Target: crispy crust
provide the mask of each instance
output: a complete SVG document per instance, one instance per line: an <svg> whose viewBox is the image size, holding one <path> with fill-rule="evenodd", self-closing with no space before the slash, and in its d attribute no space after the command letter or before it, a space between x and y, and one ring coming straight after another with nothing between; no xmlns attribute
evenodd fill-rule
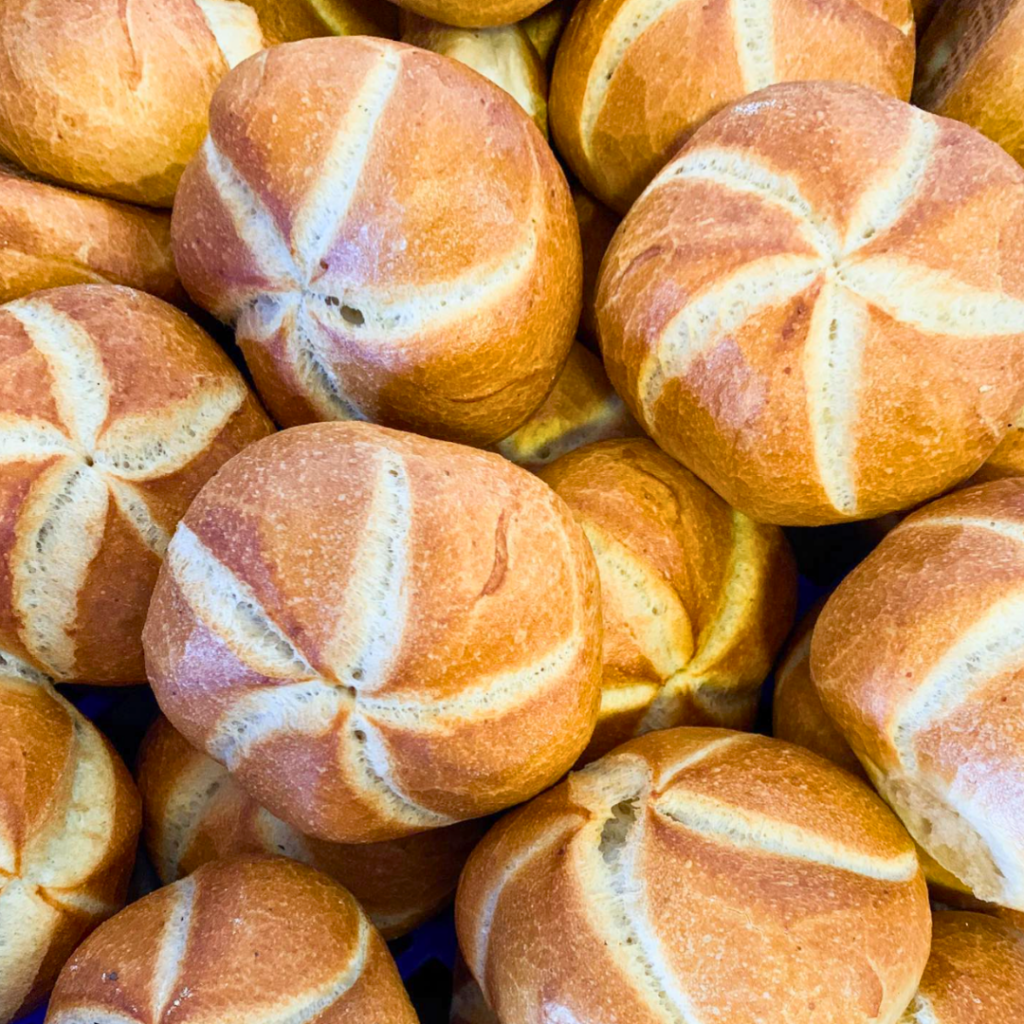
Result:
<svg viewBox="0 0 1024 1024"><path fill-rule="evenodd" d="M110 285L77 285L40 292L0 308L0 652L58 680L117 685L145 681L141 639L142 626L166 541L200 487L235 453L273 429L235 367L209 336L174 307L141 292Z"/></svg>
<svg viewBox="0 0 1024 1024"><path fill-rule="evenodd" d="M455 916L461 950L499 1019L525 1024L564 1020L613 1019L645 1024L666 1020L760 1020L768 1024L893 1024L913 995L928 958L930 919L926 888L910 839L884 804L861 783L808 751L762 737L701 728L659 731L630 742L497 823L471 857L460 883Z"/></svg>
<svg viewBox="0 0 1024 1024"><path fill-rule="evenodd" d="M162 881L167 885L189 874L206 862L250 853L283 854L313 866L346 887L354 895L385 939L398 938L433 916L453 898L459 874L471 850L487 828L487 821L472 821L387 842L352 845L328 843L302 835L268 813L237 784L223 767L192 747L162 716L147 734L139 759L138 782L144 805L146 847Z"/></svg>
<svg viewBox="0 0 1024 1024"><path fill-rule="evenodd" d="M731 509L706 486L644 438L598 442L566 455L538 473L572 510L594 548L600 574L604 631L602 712L583 761L593 760L637 733L683 725L705 725L749 730L755 719L762 684L792 624L796 603L796 575L789 547L780 528L757 525Z"/></svg>
<svg viewBox="0 0 1024 1024"><path fill-rule="evenodd" d="M914 32L909 0L806 0L772 5L716 0L697 4L684 0L584 0L577 7L559 45L552 81L551 125L559 150L587 189L612 208L624 214L659 169L704 121L728 104L775 82L831 79L851 81L903 99L910 97L914 64Z"/></svg>
<svg viewBox="0 0 1024 1024"><path fill-rule="evenodd" d="M1024 598L1024 480L1013 478L958 492L905 519L845 581L830 599L815 629L811 655L812 675L824 705L883 795L892 803L924 849L981 898L1024 911L1023 824L1024 763L1021 753L1024 718L1021 702L1020 603Z"/></svg>
<svg viewBox="0 0 1024 1024"><path fill-rule="evenodd" d="M971 476L995 450L1024 401L1024 172L1005 153L972 129L856 86L836 82L774 85L723 112L702 128L630 211L604 259L598 294L599 328L608 376L648 434L734 506L759 521L808 526L874 517L914 506Z"/></svg>
<svg viewBox="0 0 1024 1024"><path fill-rule="evenodd" d="M0 769L4 781L0 791L0 925L4 941L0 945L0 1022L5 1023L30 1011L44 1000L66 958L87 933L123 906L141 824L140 801L127 770L103 736L49 685L0 672Z"/></svg>
<svg viewBox="0 0 1024 1024"><path fill-rule="evenodd" d="M364 1021L415 1024L417 1019L385 943L347 890L318 871L284 858L253 856L215 862L199 868L193 875L137 901L98 929L76 952L60 974L46 1019L52 1022L115 1018L149 1024L168 1015L179 1021L231 1021L276 1019L277 1014L293 1012L294 1019L336 1024Z"/></svg>
<svg viewBox="0 0 1024 1024"><path fill-rule="evenodd" d="M186 289L199 304L237 326L237 335L258 388L275 419L284 427L324 419L364 419L464 443L492 445L522 424L551 388L571 346L581 303L581 260L578 228L564 175L536 127L507 93L456 61L391 41L353 37L304 41L273 49L232 71L213 98L210 138L183 178L172 220L173 252Z"/></svg>
<svg viewBox="0 0 1024 1024"><path fill-rule="evenodd" d="M303 832L336 842L380 841L487 814L524 800L559 778L581 753L592 733L599 697L601 629L597 571L588 544L565 504L536 478L496 455L365 424L331 423L295 428L251 447L227 465L193 503L172 544L152 602L145 632L148 674L164 713L189 741L223 763L264 807Z"/></svg>
<svg viewBox="0 0 1024 1024"><path fill-rule="evenodd" d="M181 174L206 133L208 104L218 81L228 70L228 61L196 0L134 0L129 6L118 0L12 0L2 5L0 23L0 153L39 175L99 194L157 207L170 207Z"/></svg>
<svg viewBox="0 0 1024 1024"><path fill-rule="evenodd" d="M168 215L86 195L35 180L0 161L0 302L7 302L37 290L76 283L112 283L134 287L178 303L185 297L175 270L170 245L170 219Z"/></svg>

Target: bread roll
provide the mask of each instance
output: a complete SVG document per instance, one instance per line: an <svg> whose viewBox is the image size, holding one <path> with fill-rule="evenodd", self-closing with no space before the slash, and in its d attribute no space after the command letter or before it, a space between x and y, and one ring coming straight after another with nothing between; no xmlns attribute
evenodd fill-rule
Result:
<svg viewBox="0 0 1024 1024"><path fill-rule="evenodd" d="M642 432L609 382L599 358L578 343L574 343L568 359L551 393L541 406L522 427L494 448L508 460L535 472L571 451L594 442L616 438L642 436Z"/></svg>
<svg viewBox="0 0 1024 1024"><path fill-rule="evenodd" d="M171 253L168 215L93 197L34 180L16 168L0 161L0 302L7 302L43 288L80 283L112 283L129 285L171 301L181 301L184 294L177 277Z"/></svg>
<svg viewBox="0 0 1024 1024"><path fill-rule="evenodd" d="M1024 171L979 133L862 88L837 82L776 85L718 115L671 161L626 218L604 261L598 295L599 326L608 375L645 430L669 453L701 477L735 507L758 521L807 526L878 516L915 505L969 477L995 450L1024 401Z"/></svg>
<svg viewBox="0 0 1024 1024"><path fill-rule="evenodd" d="M256 383L274 418L285 427L319 419L363 419L483 446L501 440L524 422L548 393L568 353L579 316L581 277L578 232L563 174L541 136L512 98L456 62L399 43L356 37L307 41L273 49L229 75L213 100L210 137L184 177L171 225L176 261L186 287L198 304L232 323Z"/></svg>
<svg viewBox="0 0 1024 1024"><path fill-rule="evenodd" d="M1017 0L946 0L936 12L922 40L913 100L924 108L971 125L1002 146L1019 161L1024 161L1024 83L1022 79L1024 39L1024 4Z"/></svg>
<svg viewBox="0 0 1024 1024"><path fill-rule="evenodd" d="M269 45L328 35L377 35L395 37L398 27L398 10L386 0L245 0L257 13L264 38Z"/></svg>
<svg viewBox="0 0 1024 1024"><path fill-rule="evenodd" d="M170 534L199 488L236 452L273 429L238 372L209 336L173 307L140 292L109 285L78 285L40 292L0 307L0 658L30 679L41 673L60 681L120 684L145 682L141 633L150 596Z"/></svg>
<svg viewBox="0 0 1024 1024"><path fill-rule="evenodd" d="M547 108L548 86L546 69L525 31L518 24L485 29L462 29L448 26L414 14L405 13L402 19L402 41L458 61L476 71L511 95L534 122L543 134L547 134Z"/></svg>
<svg viewBox="0 0 1024 1024"><path fill-rule="evenodd" d="M237 0L59 0L3 0L0 17L0 154L26 167L32 173L102 195L160 207L170 207L182 172L206 134L208 108L215 86L229 68L263 47L256 12Z"/></svg>
<svg viewBox="0 0 1024 1024"><path fill-rule="evenodd" d="M185 1024L214 1021L253 1024L315 1021L319 1024L418 1024L387 947L351 895L325 875L291 860L258 856L207 863L189 877L146 896L104 924L76 952L60 974L47 1014L47 1024L82 1024L87 1021L150 1024L171 1020Z"/></svg>
<svg viewBox="0 0 1024 1024"><path fill-rule="evenodd" d="M802 749L759 736L704 729L678 729L652 733L625 745L499 822L473 853L463 874L456 903L456 922L462 953L499 1019L507 1024L566 1022L758 1021L762 1024L893 1024L914 994L928 957L930 920L926 888L912 843L893 815L865 785Z"/></svg>
<svg viewBox="0 0 1024 1024"><path fill-rule="evenodd" d="M784 4L742 0L695 3L685 0L581 0L560 42L552 79L550 119L557 147L586 188L605 203L623 214L679 146L708 118L732 101L777 82L833 79L858 83L905 100L910 97L915 57L914 24L909 0L793 0Z"/></svg>
<svg viewBox="0 0 1024 1024"><path fill-rule="evenodd" d="M1007 1024L1021 1020L1024 1013L1024 932L1006 923L978 914L941 912L934 915L932 951L918 992L900 1024Z"/></svg>
<svg viewBox="0 0 1024 1024"><path fill-rule="evenodd" d="M972 483L978 484L1008 477L1017 477L1024 476L1024 410L1013 420L1008 432L994 453L974 476Z"/></svg>
<svg viewBox="0 0 1024 1024"><path fill-rule="evenodd" d="M258 805L232 778L224 768L188 744L164 718L159 718L148 734L140 755L138 777L146 818L146 846L162 882L169 885L209 861L249 853L282 854L315 867L349 889L386 940L399 937L430 918L453 898L461 867L486 828L486 822L472 821L383 843L353 845L335 844L305 837Z"/></svg>
<svg viewBox="0 0 1024 1024"><path fill-rule="evenodd" d="M465 28L491 27L505 25L520 21L535 12L545 4L545 0L391 0L404 9L445 24Z"/></svg>
<svg viewBox="0 0 1024 1024"><path fill-rule="evenodd" d="M796 600L796 575L788 545L780 529L758 525L728 507L713 492L645 438L607 441L582 447L541 470L539 475L571 508L593 548L600 574L604 633L602 699L598 723L583 760L591 760L637 734L680 725L715 725L748 730L754 723L762 684L793 622Z"/></svg>
<svg viewBox="0 0 1024 1024"><path fill-rule="evenodd" d="M538 10L524 19L521 24L536 51L547 66L553 62L557 45L574 8L578 0L552 0Z"/></svg>
<svg viewBox="0 0 1024 1024"><path fill-rule="evenodd" d="M0 1024L19 1018L44 1000L65 960L85 934L123 905L140 826L139 799L126 768L100 733L46 682L13 676L0 655L0 944Z"/></svg>
<svg viewBox="0 0 1024 1024"><path fill-rule="evenodd" d="M575 187L572 194L580 230L583 259L583 303L579 329L579 336L596 351L599 347L597 330L596 303L597 288L602 260L620 221L618 216L583 190Z"/></svg>
<svg viewBox="0 0 1024 1024"><path fill-rule="evenodd" d="M528 798L558 779L582 752L593 730L599 697L601 629L597 571L587 541L564 503L536 478L495 455L364 424L320 424L285 431L241 453L200 493L174 536L144 630L148 673L162 710L189 741L223 764L263 806L304 833L337 842L368 842L396 838L498 811Z"/></svg>
<svg viewBox="0 0 1024 1024"><path fill-rule="evenodd" d="M814 631L811 671L826 710L857 755L878 790L895 809L920 845L979 898L1024 911L1024 522L1024 479L1011 479L962 491L936 502L903 521L843 583L829 601Z"/></svg>
<svg viewBox="0 0 1024 1024"><path fill-rule="evenodd" d="M773 708L772 734L779 739L805 748L831 761L852 774L867 780L867 774L842 734L825 712L810 674L810 651L813 627L820 614L822 605L813 608L800 623L776 669Z"/></svg>

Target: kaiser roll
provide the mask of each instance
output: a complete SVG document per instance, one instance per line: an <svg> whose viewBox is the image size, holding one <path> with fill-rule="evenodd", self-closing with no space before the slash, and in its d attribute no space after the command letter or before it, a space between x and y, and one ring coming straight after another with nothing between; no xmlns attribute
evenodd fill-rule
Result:
<svg viewBox="0 0 1024 1024"><path fill-rule="evenodd" d="M77 950L60 974L46 1017L47 1024L78 1024L115 1021L119 1024L196 1024L214 1021L225 1024L306 1024L418 1024L387 946L346 889L312 868L286 859L257 856L209 863L190 876L137 901L103 925Z"/></svg>
<svg viewBox="0 0 1024 1024"><path fill-rule="evenodd" d="M572 194L580 230L583 261L583 303L579 328L580 337L592 348L598 349L598 340L596 316L596 295L602 259L621 220L618 216L583 190L575 187Z"/></svg>
<svg viewBox="0 0 1024 1024"><path fill-rule="evenodd" d="M171 255L169 219L168 215L86 195L31 179L17 168L0 162L0 302L7 302L43 288L80 283L112 283L129 285L173 301L184 298Z"/></svg>
<svg viewBox="0 0 1024 1024"><path fill-rule="evenodd" d="M147 849L163 883L173 883L208 861L249 853L284 855L319 869L349 889L385 938L397 938L430 918L452 898L465 860L485 830L485 822L471 821L382 843L336 844L305 837L261 807L232 778L222 766L190 746L164 718L159 718L146 737L140 756L138 780L145 810Z"/></svg>
<svg viewBox="0 0 1024 1024"><path fill-rule="evenodd" d="M919 990L900 1024L1008 1024L1024 1019L1024 932L1005 922L977 914L941 912L934 915L932 950Z"/></svg>
<svg viewBox="0 0 1024 1024"><path fill-rule="evenodd" d="M197 491L227 459L272 428L236 369L210 338L179 311L157 299L131 289L104 285L79 285L40 292L0 307L0 658L30 678L42 673L60 681L119 684L145 682L141 634L149 599L170 534Z"/></svg>
<svg viewBox="0 0 1024 1024"><path fill-rule="evenodd" d="M797 747L759 736L704 729L679 729L652 733L623 746L499 822L472 854L460 883L455 917L462 952L502 1024L629 1022L757 1021L761 1024L893 1024L914 995L929 953L930 917L926 888L912 843L893 815L867 787L833 765Z"/></svg>
<svg viewBox="0 0 1024 1024"><path fill-rule="evenodd" d="M327 35L396 35L398 26L398 13L394 6L386 0L245 0L257 13L263 34L268 44L276 44Z"/></svg>
<svg viewBox="0 0 1024 1024"><path fill-rule="evenodd" d="M476 817L519 803L557 780L582 752L593 730L599 697L601 628L598 575L588 544L565 504L543 483L499 456L364 424L319 424L285 431L242 452L201 492L176 532L150 608L145 633L148 672L162 710L189 741L226 766L239 783L274 814L306 834L338 842L378 842Z"/></svg>
<svg viewBox="0 0 1024 1024"><path fill-rule="evenodd" d="M3 0L0 11L0 153L39 175L103 195L170 208L181 173L203 140L207 125L207 109L215 86L228 69L264 45L255 11L243 3L231 0L17 0Z"/></svg>
<svg viewBox="0 0 1024 1024"><path fill-rule="evenodd" d="M466 28L490 27L510 24L521 20L532 14L545 5L545 0L391 0L402 8L448 25Z"/></svg>
<svg viewBox="0 0 1024 1024"><path fill-rule="evenodd" d="M598 725L584 758L592 759L639 733L681 725L713 725L750 729L756 715L761 686L792 624L796 601L796 576L789 548L780 528L758 525L733 509L646 438L607 441L580 448L540 471L541 478L569 505L593 548L600 576L604 633L602 697Z"/></svg>
<svg viewBox="0 0 1024 1024"><path fill-rule="evenodd" d="M922 41L914 94L915 102L926 109L970 124L1001 145L1015 158L1024 162L1024 80L1024 4L1018 0L946 0L937 11Z"/></svg>
<svg viewBox="0 0 1024 1024"><path fill-rule="evenodd" d="M823 607L820 603L802 619L776 669L772 713L772 733L777 738L805 748L866 780L867 774L842 734L825 712L811 676L810 667L810 652L813 628Z"/></svg>
<svg viewBox="0 0 1024 1024"><path fill-rule="evenodd" d="M456 60L476 71L511 95L534 122L542 133L547 134L547 110L548 88L546 68L523 28L515 24L486 29L460 29L412 14L403 14L401 41Z"/></svg>
<svg viewBox="0 0 1024 1024"><path fill-rule="evenodd" d="M126 768L100 733L47 683L11 675L0 658L0 943L0 1022L6 1024L43 1002L65 960L86 933L123 905L140 826L139 799Z"/></svg>
<svg viewBox="0 0 1024 1024"><path fill-rule="evenodd" d="M912 506L969 477L991 455L1024 402L1024 172L996 146L971 129L862 88L838 82L776 85L716 116L666 167L630 212L604 260L598 295L599 330L609 376L649 435L738 509L760 521L806 526L873 517Z"/></svg>
<svg viewBox="0 0 1024 1024"><path fill-rule="evenodd" d="M183 179L171 226L176 261L186 287L199 304L237 326L238 339L260 392L278 423L289 426L318 419L367 419L482 446L501 440L523 423L551 388L571 345L579 314L581 277L578 231L565 178L540 134L511 96L457 62L391 41L356 37L313 40L272 49L230 74L213 99L210 136Z"/></svg>
<svg viewBox="0 0 1024 1024"><path fill-rule="evenodd" d="M967 885L980 898L1024 911L1024 479L1011 479L962 491L936 502L903 521L842 584L826 605L813 634L811 672L826 711L846 738L881 794L893 806L917 841L939 864Z"/></svg>
<svg viewBox="0 0 1024 1024"><path fill-rule="evenodd" d="M909 0L791 0L785 3L741 0L696 3L691 0L581 0L559 44L552 80L550 120L558 148L588 191L623 214L683 141L715 112L736 99L780 81L835 79L855 82L906 100L911 94L915 52L914 25Z"/></svg>
<svg viewBox="0 0 1024 1024"><path fill-rule="evenodd" d="M597 441L642 435L642 431L608 381L600 359L579 343L574 343L567 361L552 391L539 408L521 428L494 448L511 461L535 472L571 451Z"/></svg>

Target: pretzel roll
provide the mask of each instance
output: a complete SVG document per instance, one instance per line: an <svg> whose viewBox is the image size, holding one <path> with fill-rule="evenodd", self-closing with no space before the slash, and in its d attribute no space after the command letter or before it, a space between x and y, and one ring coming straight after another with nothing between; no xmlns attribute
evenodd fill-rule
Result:
<svg viewBox="0 0 1024 1024"><path fill-rule="evenodd" d="M583 260L583 303L579 329L580 337L594 349L598 348L596 305L597 288L602 260L620 221L618 216L583 190L575 187L572 194L580 230Z"/></svg>
<svg viewBox="0 0 1024 1024"><path fill-rule="evenodd" d="M253 856L206 864L190 876L139 900L105 923L79 948L60 974L46 1017L47 1024L81 1024L86 1021L151 1024L169 1019L189 1024L214 1021L271 1024L282 1022L418 1024L387 946L346 889L316 870L288 859Z"/></svg>
<svg viewBox="0 0 1024 1024"><path fill-rule="evenodd" d="M756 716L760 688L792 624L796 601L796 575L789 547L780 529L759 525L731 509L700 481L645 438L608 441L587 446L563 457L538 473L571 508L594 550L600 576L604 630L602 698L598 724L584 758L589 761L636 734L681 725L713 725L750 729Z"/></svg>
<svg viewBox="0 0 1024 1024"><path fill-rule="evenodd" d="M367 419L485 447L520 427L550 390L572 343L581 301L580 247L567 184L544 140L512 97L459 63L398 43L362 37L305 41L275 48L231 73L213 98L210 137L184 177L171 224L175 257L186 288L200 305L235 325L239 342L271 414L283 427L321 419Z"/></svg>
<svg viewBox="0 0 1024 1024"><path fill-rule="evenodd" d="M934 915L932 951L918 992L900 1024L1007 1024L1021 1019L1024 1014L1024 933L1011 925L987 916L970 913L939 912Z"/></svg>
<svg viewBox="0 0 1024 1024"><path fill-rule="evenodd" d="M43 288L80 283L112 283L129 285L175 302L184 297L174 266L170 244L170 223L168 215L86 195L31 179L17 168L0 161L0 302L7 302Z"/></svg>
<svg viewBox="0 0 1024 1024"><path fill-rule="evenodd" d="M997 142L1019 161L1024 161L1024 87L1021 76L1024 65L1024 4L1018 0L946 0L935 14L922 40L914 94L915 102L926 109L967 123Z"/></svg>
<svg viewBox="0 0 1024 1024"><path fill-rule="evenodd" d="M565 366L548 398L522 427L494 448L508 460L535 472L571 451L598 441L642 435L642 431L608 381L600 359L579 343L574 343Z"/></svg>
<svg viewBox="0 0 1024 1024"><path fill-rule="evenodd" d="M160 207L170 207L183 169L201 144L207 128L208 106L216 85L230 67L262 48L263 41L255 11L237 0L69 0L3 0L0 13L0 153L38 175L99 194Z"/></svg>
<svg viewBox="0 0 1024 1024"><path fill-rule="evenodd" d="M553 73L550 118L558 149L587 190L623 214L679 146L708 118L731 102L779 81L834 80L856 82L904 100L910 97L915 57L914 24L909 0L792 0L782 4L755 0L581 0L560 42Z"/></svg>
<svg viewBox="0 0 1024 1024"><path fill-rule="evenodd" d="M65 960L87 932L123 905L140 827L139 799L127 770L99 731L45 681L12 675L0 656L0 944L0 1024L16 1019L43 1001Z"/></svg>
<svg viewBox="0 0 1024 1024"><path fill-rule="evenodd" d="M543 134L547 134L547 109L548 87L546 68L523 28L516 24L484 29L462 29L448 26L414 14L403 13L401 41L456 60L478 72L513 97Z"/></svg>
<svg viewBox="0 0 1024 1024"><path fill-rule="evenodd" d="M968 478L991 455L1024 402L1024 171L993 144L968 128L859 87L838 83L799 83L774 86L716 116L664 170L628 215L604 259L598 297L599 330L610 379L651 437L734 506L759 521L808 526L875 517L912 506Z"/></svg>
<svg viewBox="0 0 1024 1024"><path fill-rule="evenodd" d="M491 813L525 800L558 779L582 752L593 730L599 697L601 628L597 570L585 538L565 504L535 477L492 454L365 424L317 424L285 431L242 452L201 492L176 532L150 608L145 634L148 673L162 710L189 741L223 764L264 807L304 833L338 843L389 840Z"/></svg>
<svg viewBox="0 0 1024 1024"><path fill-rule="evenodd" d="M1024 599L1024 479L1010 479L962 491L934 503L906 519L840 586L823 611L812 640L812 674L825 708L845 736L874 783L924 849L980 898L1024 911Z"/></svg>
<svg viewBox="0 0 1024 1024"><path fill-rule="evenodd" d="M43 673L58 681L121 684L145 682L141 633L151 592L171 533L200 487L236 452L273 429L238 372L209 336L175 308L144 293L109 285L78 285L40 292L0 307L0 659L30 675Z"/></svg>
<svg viewBox="0 0 1024 1024"><path fill-rule="evenodd" d="M631 741L499 822L473 853L462 876L456 906L456 922L462 953L499 1020L508 1024L546 1024L554 1020L589 1022L756 1021L765 1024L894 1024L914 994L929 954L930 920L926 888L911 840L885 806L867 787L829 763L797 747L755 735L692 728L661 731Z"/></svg>
<svg viewBox="0 0 1024 1024"><path fill-rule="evenodd" d="M140 755L138 780L145 810L147 851L163 883L172 883L209 861L250 853L282 854L317 868L349 889L386 940L399 937L430 918L451 900L464 862L486 828L485 822L471 821L383 843L336 844L305 837L264 809L234 781L223 767L189 745L164 718L159 718L148 734Z"/></svg>
<svg viewBox="0 0 1024 1024"><path fill-rule="evenodd" d="M534 48L545 64L549 65L553 62L557 45L578 0L552 0L538 10L524 19L521 24Z"/></svg>
<svg viewBox="0 0 1024 1024"><path fill-rule="evenodd" d="M501 26L520 21L545 6L545 0L391 0L401 8L448 25L465 28L475 28Z"/></svg>
<svg viewBox="0 0 1024 1024"><path fill-rule="evenodd" d="M375 35L395 37L398 27L398 11L386 0L245 0L246 4L256 10L265 40L270 45L329 35Z"/></svg>
<svg viewBox="0 0 1024 1024"><path fill-rule="evenodd" d="M1024 477L1024 409L1020 414L1012 421L1009 431L994 453L974 476L972 483L979 484L1009 477Z"/></svg>
<svg viewBox="0 0 1024 1024"><path fill-rule="evenodd" d="M867 774L847 742L825 711L812 679L810 669L810 652L813 627L821 613L822 605L818 605L809 612L801 622L779 663L775 673L772 732L776 738L805 748L866 780Z"/></svg>

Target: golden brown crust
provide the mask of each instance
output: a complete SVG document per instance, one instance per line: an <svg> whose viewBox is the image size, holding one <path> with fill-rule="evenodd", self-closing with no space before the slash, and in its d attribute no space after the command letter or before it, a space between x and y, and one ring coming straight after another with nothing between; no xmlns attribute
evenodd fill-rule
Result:
<svg viewBox="0 0 1024 1024"><path fill-rule="evenodd" d="M568 359L551 393L523 426L495 447L496 451L514 463L535 472L571 451L594 442L624 437L642 436L642 431L610 384L599 358L578 343L574 343Z"/></svg>
<svg viewBox="0 0 1024 1024"><path fill-rule="evenodd" d="M330 843L303 836L265 810L236 783L224 768L193 747L161 716L147 734L139 759L138 782L144 805L146 847L161 879L167 885L189 874L206 862L246 854L262 853L292 857L322 871L351 891L385 939L398 938L433 916L452 899L462 866L487 826L486 821L470 821L388 842L353 845Z"/></svg>
<svg viewBox="0 0 1024 1024"><path fill-rule="evenodd" d="M206 133L208 105L217 83L230 66L197 0L58 0L8 0L0 12L0 153L41 176L110 197L170 208L180 176Z"/></svg>
<svg viewBox="0 0 1024 1024"><path fill-rule="evenodd" d="M223 763L262 805L303 832L336 842L380 841L480 816L522 801L557 780L582 752L593 730L599 696L601 629L597 571L588 544L565 504L535 477L493 454L365 424L330 423L294 428L252 446L226 466L192 504L174 539L151 605L145 633L148 674L164 713L190 742Z"/></svg>
<svg viewBox="0 0 1024 1024"><path fill-rule="evenodd" d="M552 0L520 23L542 61L549 67L553 62L557 46L566 25L578 0Z"/></svg>
<svg viewBox="0 0 1024 1024"><path fill-rule="evenodd" d="M887 808L862 783L805 750L762 737L703 728L659 731L629 743L498 822L468 861L457 897L456 920L462 952L499 1018L525 1024L598 1018L647 1024L667 1020L760 1020L768 1024L846 1024L895 1021L915 991L929 953L930 919L926 888L910 839Z"/></svg>
<svg viewBox="0 0 1024 1024"><path fill-rule="evenodd" d="M1017 1020L1024 1009L1024 932L1003 921L973 913L939 912L934 915L932 950L920 987L903 1020L907 1024L927 1021L931 1024L993 1024Z"/></svg>
<svg viewBox="0 0 1024 1024"><path fill-rule="evenodd" d="M583 303L579 329L579 336L597 352L599 345L597 329L596 302L599 273L604 255L620 222L620 217L580 188L574 187L572 191L574 204L580 229L583 260Z"/></svg>
<svg viewBox="0 0 1024 1024"><path fill-rule="evenodd" d="M600 333L608 376L648 434L734 506L759 521L807 526L874 517L913 506L971 476L994 451L1024 398L1024 171L996 146L966 126L929 115L889 97L841 82L776 85L727 109L702 128L632 209L605 256L597 299Z"/></svg>
<svg viewBox="0 0 1024 1024"><path fill-rule="evenodd" d="M185 297L174 267L170 244L170 220L168 215L90 196L34 180L0 161L0 302L7 302L41 289L79 283L111 283L131 286L178 303Z"/></svg>
<svg viewBox="0 0 1024 1024"><path fill-rule="evenodd" d="M1024 37L1024 5L1016 0L945 0L934 16L922 40L914 93L915 102L926 109L971 125L999 144L1018 160L1024 159L1024 87L1021 83Z"/></svg>
<svg viewBox="0 0 1024 1024"><path fill-rule="evenodd" d="M104 924L79 948L60 974L46 1018L52 1024L111 1019L149 1024L165 1021L270 1021L283 1019L315 1020L323 1024L354 1024L361 1021L415 1024L417 1020L387 947L346 889L311 868L286 859L253 856L206 864L186 879L144 897Z"/></svg>
<svg viewBox="0 0 1024 1024"><path fill-rule="evenodd" d="M176 309L142 292L110 285L77 285L40 292L0 307L0 653L61 681L124 684L146 681L140 633L165 545L192 498L221 465L248 444L273 429L235 367L208 335Z"/></svg>
<svg viewBox="0 0 1024 1024"><path fill-rule="evenodd" d="M921 846L979 897L1024 911L1024 879L1022 850L1024 786L1021 626L1024 614L1024 480L1012 478L957 492L906 518L843 583L829 601L815 629L811 659L813 677L825 707L886 799L893 805Z"/></svg>
<svg viewBox="0 0 1024 1024"><path fill-rule="evenodd" d="M570 507L594 549L601 581L604 638L602 706L595 734L582 760L590 761L638 733L682 725L708 725L749 730L756 715L761 686L792 624L796 603L796 575L789 547L780 528L758 525L731 509L700 481L645 438L594 443L567 454L538 473Z"/></svg>
<svg viewBox="0 0 1024 1024"><path fill-rule="evenodd" d="M398 29L398 10L387 0L243 0L257 11L262 31L268 45L330 35L371 35L396 37Z"/></svg>
<svg viewBox="0 0 1024 1024"><path fill-rule="evenodd" d="M544 6L545 0L391 0L404 9L446 24L463 28L493 27L511 24L522 20Z"/></svg>
<svg viewBox="0 0 1024 1024"><path fill-rule="evenodd" d="M273 49L231 72L212 100L210 138L184 176L171 223L175 257L183 282L195 301L225 320L236 321L239 344L271 413L284 427L322 419L367 419L408 430L480 445L493 444L519 427L549 392L572 344L581 298L581 261L578 230L565 177L539 132L512 97L456 61L391 41L351 37L305 41Z"/></svg>
<svg viewBox="0 0 1024 1024"><path fill-rule="evenodd" d="M559 150L587 189L610 207L624 214L659 169L710 115L739 98L777 82L832 79L854 82L906 100L910 96L914 64L914 32L909 0L797 0L783 4L742 3L737 0L712 0L698 4L683 0L584 0L578 5L559 45L552 81L551 125Z"/></svg>
<svg viewBox="0 0 1024 1024"><path fill-rule="evenodd" d="M1024 409L1021 413L1013 420L1007 433L998 447L972 479L970 484L979 484L1009 477L1024 477Z"/></svg>
<svg viewBox="0 0 1024 1024"><path fill-rule="evenodd" d="M548 130L548 84L545 66L523 28L516 24L487 29L459 29L405 11L401 21L401 38L404 42L459 61L482 75L513 97L546 137Z"/></svg>
<svg viewBox="0 0 1024 1024"><path fill-rule="evenodd" d="M803 747L866 780L866 773L844 737L828 717L812 681L810 669L810 654L812 631L823 606L823 601L804 617L779 661L775 674L772 734L777 738Z"/></svg>
<svg viewBox="0 0 1024 1024"><path fill-rule="evenodd" d="M118 910L124 902L141 823L139 799L127 770L103 736L46 682L17 677L0 670L0 880L0 1023L16 1019L42 1002L71 951L92 928Z"/></svg>

